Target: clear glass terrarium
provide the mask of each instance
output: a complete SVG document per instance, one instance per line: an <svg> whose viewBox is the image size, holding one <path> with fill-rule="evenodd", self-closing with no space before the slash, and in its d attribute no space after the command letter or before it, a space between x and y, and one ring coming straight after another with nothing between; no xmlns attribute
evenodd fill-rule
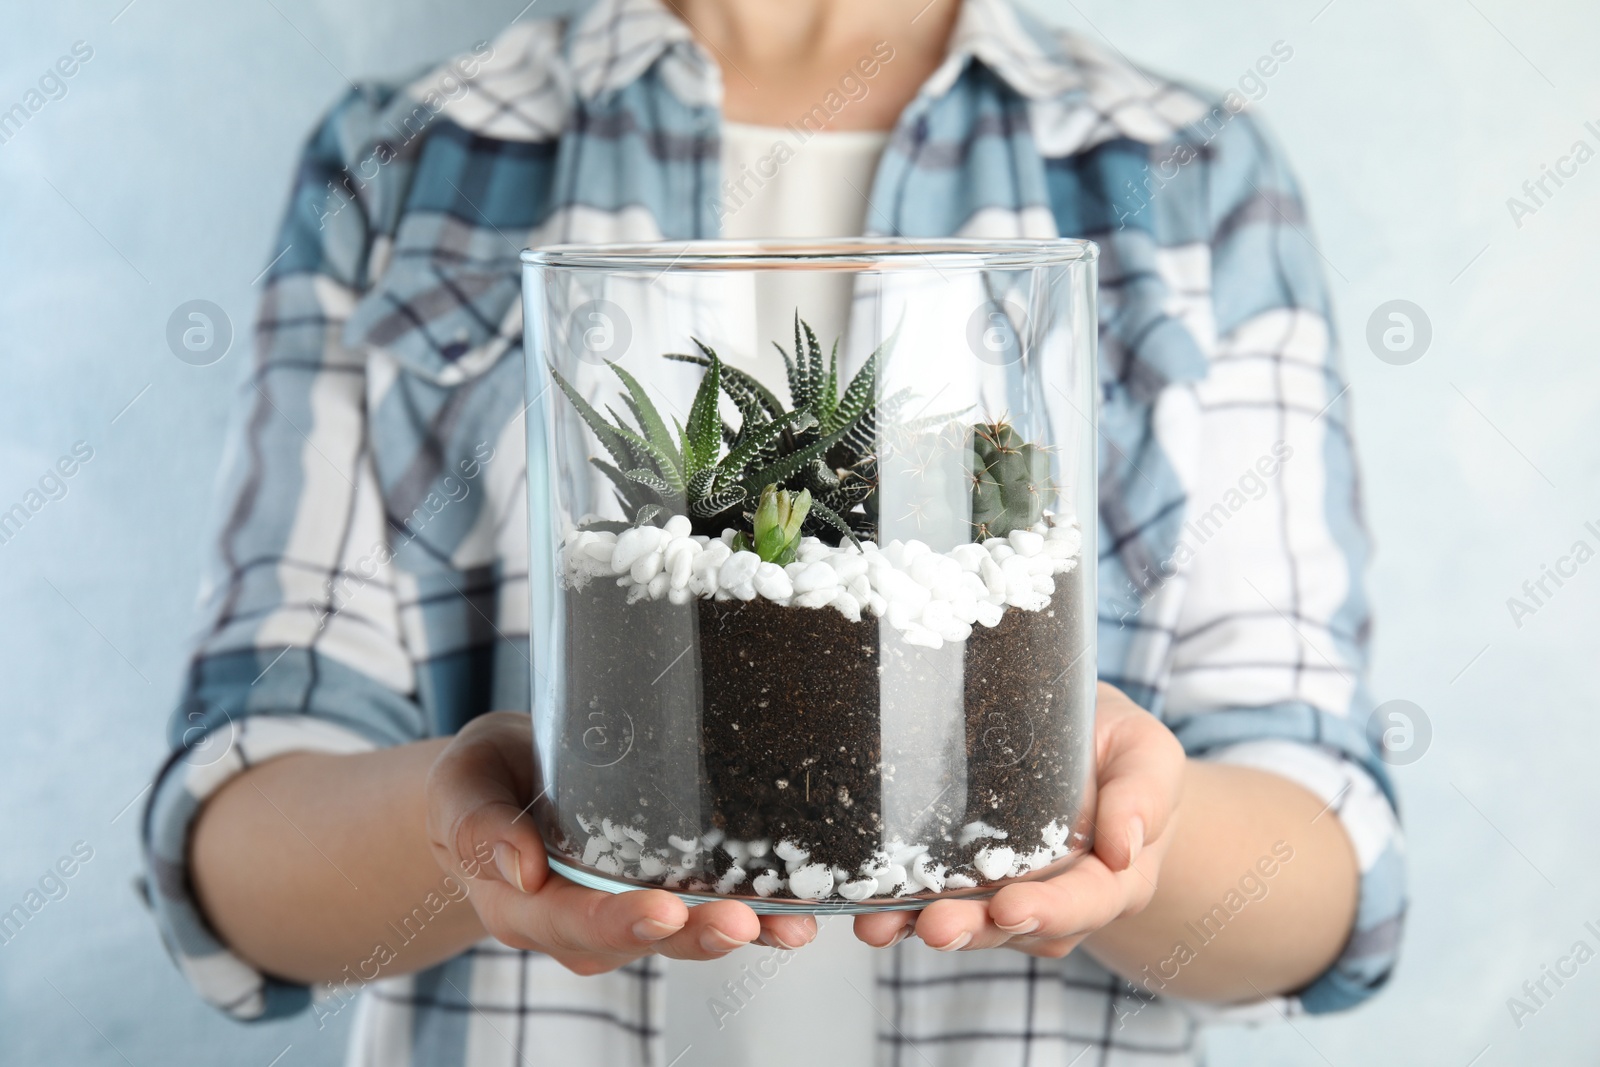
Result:
<svg viewBox="0 0 1600 1067"><path fill-rule="evenodd" d="M1096 544L1096 246L1080 241L859 241L556 246L524 253L535 743L543 790L535 809L556 870L581 884L617 891L657 885L694 899L737 896L761 911L858 911L919 907L938 897L986 895L1008 880L1057 873L1091 846Z"/></svg>

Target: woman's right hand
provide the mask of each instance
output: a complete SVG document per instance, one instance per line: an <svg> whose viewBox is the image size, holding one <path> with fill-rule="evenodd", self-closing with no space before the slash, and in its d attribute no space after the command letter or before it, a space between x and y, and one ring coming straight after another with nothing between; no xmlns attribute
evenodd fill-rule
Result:
<svg viewBox="0 0 1600 1067"><path fill-rule="evenodd" d="M474 719L458 733L432 764L426 784L428 834L436 861L448 874L468 877L469 898L487 932L510 947L545 953L578 975L602 974L652 952L679 959L713 960L757 939L773 947L798 948L816 937L816 921L808 916L758 916L742 902L727 900L690 907L665 890L639 890L616 895L580 886L550 871L542 839L530 814L534 780L531 720L527 713L497 712Z"/></svg>

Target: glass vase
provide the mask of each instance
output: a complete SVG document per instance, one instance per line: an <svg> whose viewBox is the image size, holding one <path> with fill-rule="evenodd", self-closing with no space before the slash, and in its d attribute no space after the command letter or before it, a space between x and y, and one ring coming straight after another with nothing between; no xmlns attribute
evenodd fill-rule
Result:
<svg viewBox="0 0 1600 1067"><path fill-rule="evenodd" d="M1096 528L1096 246L1085 241L869 240L554 246L523 253L535 753L542 789L534 808L555 871L609 892L662 886L691 900L738 897L759 911L852 912L922 907L935 898L985 896L1009 880L1057 874L1092 845Z"/></svg>

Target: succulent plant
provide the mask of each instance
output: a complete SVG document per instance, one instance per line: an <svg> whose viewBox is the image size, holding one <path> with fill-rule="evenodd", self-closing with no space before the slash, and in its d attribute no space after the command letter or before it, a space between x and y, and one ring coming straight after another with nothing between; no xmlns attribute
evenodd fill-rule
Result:
<svg viewBox="0 0 1600 1067"><path fill-rule="evenodd" d="M1030 528L1040 522L1046 509L1055 502L1056 488L1051 480L1049 455L1044 447L1026 442L1009 423L1003 420L974 426L972 433L972 523L976 540L1005 536L1015 530Z"/></svg>
<svg viewBox="0 0 1600 1067"><path fill-rule="evenodd" d="M902 420L898 414L911 396L907 389L879 401L876 396L881 361L892 351L898 331L875 350L840 392L837 343L826 360L813 330L796 315L794 354L777 346L787 369L792 411L753 376L723 363L713 349L696 340L697 353L664 356L705 368L685 425L671 431L637 379L615 363L609 365L626 390L622 400L633 422L609 407L604 417L552 367L551 374L610 457L590 460L612 480L632 524L658 523L675 514L687 515L695 532L714 537L733 527L764 560L776 561L808 534L833 543L876 538L881 506L877 447L880 423L893 429L885 454L898 496L909 510L896 523L910 522L924 538L979 541L1036 525L1056 497L1046 448L1026 442L1005 419L964 425L951 414ZM737 429L721 419L718 394L727 395L741 415Z"/></svg>
<svg viewBox="0 0 1600 1067"><path fill-rule="evenodd" d="M770 484L764 489L752 520L753 536L741 532L736 535L733 545L735 551L745 550L754 551L762 561L784 565L795 561L802 536L802 525L812 505L811 493L803 489L794 494Z"/></svg>
<svg viewBox="0 0 1600 1067"><path fill-rule="evenodd" d="M814 332L796 316L796 355L783 352L795 407L789 411L768 389L750 375L722 363L714 350L696 340L697 354L667 354L666 358L698 364L705 368L685 426L678 426L675 438L639 382L618 364L609 364L625 388L624 403L632 417L632 424L611 408L604 417L553 368L550 373L611 458L590 460L612 480L633 524L653 523L675 514L687 514L696 532L712 536L742 524L744 506L768 487L809 495L809 507L800 511L804 532L835 542L872 534L861 505L876 486L871 450L876 434L875 388L878 362L893 345L893 336L872 353L840 394L836 347L826 367ZM728 396L742 416L737 430L720 419L718 391Z"/></svg>

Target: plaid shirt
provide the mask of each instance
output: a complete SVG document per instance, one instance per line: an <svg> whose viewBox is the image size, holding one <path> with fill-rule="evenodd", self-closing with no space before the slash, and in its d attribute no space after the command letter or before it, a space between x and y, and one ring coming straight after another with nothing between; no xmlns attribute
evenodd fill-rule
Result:
<svg viewBox="0 0 1600 1067"><path fill-rule="evenodd" d="M234 773L286 751L356 752L448 733L487 709L527 708L531 678L518 250L550 242L706 238L718 233L720 73L659 0L602 0L579 20L518 22L491 43L405 87L361 87L341 102L310 138L261 302L255 357L221 498L204 626L145 822L149 898L168 947L203 997L240 1020L341 1008L344 1000L257 973L207 927L186 872L186 840L199 805ZM1326 294L1294 180L1250 114L1134 68L997 0L966 0L945 61L900 118L871 187L868 230L882 235L1088 237L1102 246L1099 674L1166 721L1194 757L1263 767L1305 785L1348 830L1362 873L1357 924L1339 960L1305 990L1248 1013L1332 1012L1358 1003L1384 984L1394 962L1405 903L1395 799L1366 721L1364 538L1345 386L1335 364ZM1162 997L1154 973L1130 985L1081 954L1051 962L1006 952L941 955L913 942L883 954L877 990L885 1062L1024 1064L1156 1064L1193 1063L1205 1010ZM535 1046L574 1064L663 1064L663 960L646 959L605 977L574 978L548 958L487 943L426 972L365 982L352 1063L392 1065L513 1064Z"/></svg>

